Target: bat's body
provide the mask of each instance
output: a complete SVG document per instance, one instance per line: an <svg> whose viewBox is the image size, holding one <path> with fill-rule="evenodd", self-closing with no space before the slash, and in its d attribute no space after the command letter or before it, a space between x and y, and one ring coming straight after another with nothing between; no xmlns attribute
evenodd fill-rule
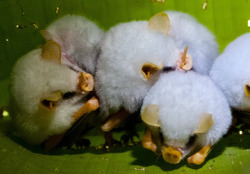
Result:
<svg viewBox="0 0 250 174"><path fill-rule="evenodd" d="M203 26L190 16L186 14L178 12L170 12L170 17L165 13L160 13L155 15L148 21L136 21L120 24L111 28L107 33L101 45L101 53L97 62L96 83L96 91L100 100L101 118L109 120L101 128L107 132L124 120L126 116L140 109L143 99L148 91L158 79L161 72L171 70L190 70L192 67L192 55L186 55L187 51L187 46L191 45L191 53L195 58L193 62L194 70L202 74L207 74L213 61L217 54L217 45L212 34ZM193 32L197 27L195 39ZM200 59L196 58L200 55ZM196 28L192 27L194 24Z"/></svg>

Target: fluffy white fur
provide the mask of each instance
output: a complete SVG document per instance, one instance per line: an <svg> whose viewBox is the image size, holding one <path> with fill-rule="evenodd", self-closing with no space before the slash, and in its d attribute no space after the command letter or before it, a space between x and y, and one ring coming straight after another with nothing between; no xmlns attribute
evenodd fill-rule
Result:
<svg viewBox="0 0 250 174"><path fill-rule="evenodd" d="M204 76L193 72L176 72L178 71L160 75L162 76L150 90L144 100L142 110L149 104L155 104L159 106L159 118L160 126L164 139L164 143L170 146L181 148L183 151L183 157L189 153L196 146L214 145L227 131L231 122L231 112L227 101L225 97L208 76ZM196 142L190 149L185 146L189 139L198 128L200 117L205 113L212 114L214 123L210 130L206 133L198 135Z"/></svg>
<svg viewBox="0 0 250 174"><path fill-rule="evenodd" d="M225 94L228 100L231 107L241 109L250 109L250 97L247 97L244 92L244 88L245 84L250 83L250 68L249 64L250 56L250 51L249 47L250 43L250 32L239 37L232 42L227 46L222 54L218 57L213 66L210 73L211 78L212 78Z"/></svg>
<svg viewBox="0 0 250 174"><path fill-rule="evenodd" d="M104 118L108 116L110 113L118 111L122 107L132 113L139 109L142 103L144 96L157 79L159 73L155 75L147 81L141 72L141 68L144 63L150 62L159 66L161 65L175 67L177 60L181 55L174 42L165 35L159 32L148 29L148 22L144 21L133 21L131 22L119 24L108 31L102 43L100 56L97 62L97 70L95 79L96 81L95 85L97 94L100 99L100 107Z"/></svg>
<svg viewBox="0 0 250 174"><path fill-rule="evenodd" d="M81 16L68 15L59 19L48 26L46 30L48 32L47 36L49 40L53 40L59 44L61 48L61 59L62 63L61 65L45 60L41 58L41 49L34 50L22 57L16 64L13 70L11 80L11 112L12 119L18 129L28 142L35 144L39 144L50 136L62 133L70 127L73 121L72 115L87 101L85 100L86 93L82 93L77 87L79 74L77 72L81 72L85 70L94 75L97 55L99 47L99 43L104 34L102 30L97 27L94 23ZM41 98L55 91L61 91L63 95L68 92L76 92L75 96L69 99L62 99L54 111L49 111L40 104Z"/></svg>
<svg viewBox="0 0 250 174"><path fill-rule="evenodd" d="M77 87L79 74L65 66L48 61L41 58L41 49L37 49L32 51L21 58L16 64L13 70L11 78L11 99L10 108L12 120L18 129L27 141L33 144L39 144L51 135L60 134L70 127L73 120L72 115L85 103L85 95L80 92ZM41 97L55 91L61 91L63 95L68 92L76 92L77 94L72 98L65 100L61 100L55 110L49 111L43 106L40 103Z"/></svg>
<svg viewBox="0 0 250 174"><path fill-rule="evenodd" d="M82 16L71 15L67 15L57 20L48 26L45 30L49 32L53 40L58 43L61 47L64 58L62 59L63 63L74 67L74 69L82 69L87 72L93 74L95 73L95 69L96 61L98 55L99 49L99 44L102 39L104 35L103 30L99 28L96 24Z"/></svg>
<svg viewBox="0 0 250 174"><path fill-rule="evenodd" d="M169 36L173 38L176 43L177 47L182 51L188 45L188 53L193 59L193 67L195 71L201 74L208 75L214 61L218 55L218 45L216 41L215 42L215 37L205 26L201 24L194 18L190 15L185 13L174 11L164 11L168 14L170 21L170 25Z"/></svg>

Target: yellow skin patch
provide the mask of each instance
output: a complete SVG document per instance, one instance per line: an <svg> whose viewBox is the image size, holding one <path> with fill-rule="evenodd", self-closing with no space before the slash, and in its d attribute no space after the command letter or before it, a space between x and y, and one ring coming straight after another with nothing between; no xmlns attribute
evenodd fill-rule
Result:
<svg viewBox="0 0 250 174"><path fill-rule="evenodd" d="M81 72L79 78L79 86L82 91L89 92L93 90L94 86L94 79L92 75L88 73Z"/></svg>
<svg viewBox="0 0 250 174"><path fill-rule="evenodd" d="M210 150L212 146L210 145L206 146L204 146L201 150L193 155L187 159L188 163L191 164L191 163L194 164L198 165L202 164L205 160L205 159L210 151Z"/></svg>
<svg viewBox="0 0 250 174"><path fill-rule="evenodd" d="M182 159L182 153L180 151L176 150L172 147L167 147L166 149L166 146L163 150L162 155L164 160L169 163L174 164L175 164L179 163Z"/></svg>
<svg viewBox="0 0 250 174"><path fill-rule="evenodd" d="M154 142L153 144L152 134L151 130L148 128L147 128L145 133L144 134L142 141L142 144L145 149L148 149L154 152L155 153L157 153L157 146Z"/></svg>

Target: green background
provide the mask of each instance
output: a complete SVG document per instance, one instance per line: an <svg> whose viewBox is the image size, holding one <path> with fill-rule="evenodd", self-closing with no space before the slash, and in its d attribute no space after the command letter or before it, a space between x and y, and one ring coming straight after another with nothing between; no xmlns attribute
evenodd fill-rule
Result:
<svg viewBox="0 0 250 174"><path fill-rule="evenodd" d="M198 21L207 26L215 35L222 51L228 43L240 35L250 31L250 27L248 27L248 20L250 20L250 0L165 0L165 2L153 2L150 0L0 0L0 106L4 106L8 104L9 99L8 90L10 72L15 62L19 57L42 44L44 41L38 31L45 28L49 23L65 14L79 14L84 15L94 21L101 27L106 30L117 23L134 20L146 20L156 13L165 10L177 10L186 12L196 17ZM179 165L168 165L161 158L157 159L155 155L137 145L133 147L118 148L108 153L93 149L80 151L67 150L56 152L52 155L44 155L37 149L29 146L17 138L8 131L8 118L4 117L0 122L1 129L0 140L0 173L79 173L170 173L220 173L224 172L231 173L243 173L250 170L250 154L248 150L250 143L249 135L238 136L238 134L234 134L222 140L214 149L210 155L208 160L204 165L197 167L189 166L184 162ZM90 135L93 145L97 145L103 143L103 139L99 136ZM207 8L203 8L205 2Z"/></svg>
<svg viewBox="0 0 250 174"><path fill-rule="evenodd" d="M8 102L8 90L9 76L12 68L16 60L21 56L43 43L44 41L40 35L39 30L45 28L49 23L65 14L79 14L84 15L98 23L100 27L107 30L112 26L120 22L135 20L146 20L156 13L167 9L183 11L188 13L196 17L198 21L205 25L216 35L221 51L224 49L227 44L238 36L250 30L247 24L248 20L250 20L250 4L249 0L165 0L165 3L159 2L152 2L152 0L32 0L0 0L0 95L0 106L6 105ZM56 7L59 7L59 14L56 14ZM204 11L203 7L204 3L208 3ZM34 23L38 28L34 27ZM18 29L17 25L21 26Z"/></svg>

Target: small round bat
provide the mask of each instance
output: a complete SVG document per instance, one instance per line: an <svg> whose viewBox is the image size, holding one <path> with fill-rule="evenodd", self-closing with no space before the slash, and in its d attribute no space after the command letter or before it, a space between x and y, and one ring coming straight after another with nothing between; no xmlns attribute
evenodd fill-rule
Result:
<svg viewBox="0 0 250 174"><path fill-rule="evenodd" d="M95 110L99 107L99 101L95 98L87 98L88 94L93 91L94 85L94 79L91 73L94 72L97 53L99 43L102 38L103 32L92 22L81 16L67 15L51 24L47 29L41 32L46 39L46 43L41 48L31 51L19 59L13 69L11 76L11 101L10 105L11 117L13 122L22 136L31 144L40 144L46 140L45 148L50 149L60 142L65 132L83 115Z"/></svg>
<svg viewBox="0 0 250 174"><path fill-rule="evenodd" d="M227 101L224 95L216 86L208 76L204 76L191 71L189 72L170 72L162 75L155 85L150 90L144 100L141 112L141 117L147 128L142 141L143 147L152 151L158 154L162 154L164 160L169 163L176 164L178 163L191 152L195 152L193 155L187 158L188 162L199 165L203 163L211 148L227 131L231 123L231 112Z"/></svg>

